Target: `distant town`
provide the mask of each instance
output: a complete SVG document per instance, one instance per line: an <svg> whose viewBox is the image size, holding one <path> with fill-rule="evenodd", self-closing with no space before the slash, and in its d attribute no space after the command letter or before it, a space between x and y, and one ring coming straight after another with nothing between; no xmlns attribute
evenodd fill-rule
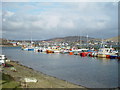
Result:
<svg viewBox="0 0 120 90"><path fill-rule="evenodd" d="M51 46L68 46L73 47L73 46L77 48L82 48L80 47L85 48L96 48L96 49L101 47L101 45L104 45L106 47L111 47L111 46L117 49L118 47L118 43L119 45L118 38L120 37L115 37L107 39L102 39L94 38L83 36L69 36L65 37L61 37L44 40L12 40L1 38L0 41L0 46L17 46L30 45L32 43L33 46L43 46L41 47L46 46L46 47Z"/></svg>

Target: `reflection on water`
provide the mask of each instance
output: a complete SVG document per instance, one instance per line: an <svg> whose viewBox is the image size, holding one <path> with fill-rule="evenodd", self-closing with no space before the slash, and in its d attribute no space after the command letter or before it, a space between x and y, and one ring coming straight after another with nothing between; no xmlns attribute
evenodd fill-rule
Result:
<svg viewBox="0 0 120 90"><path fill-rule="evenodd" d="M23 64L24 65L31 67L36 70L52 76L54 76L61 79L66 80L70 82L88 87L95 88L106 88L111 87L111 88L119 86L118 85L118 61L114 59L110 60L111 59L100 58L82 57L76 55L60 54L53 54L39 53L33 52L23 51L19 48L4 48L3 51L3 53L7 55L10 59L16 60Z"/></svg>

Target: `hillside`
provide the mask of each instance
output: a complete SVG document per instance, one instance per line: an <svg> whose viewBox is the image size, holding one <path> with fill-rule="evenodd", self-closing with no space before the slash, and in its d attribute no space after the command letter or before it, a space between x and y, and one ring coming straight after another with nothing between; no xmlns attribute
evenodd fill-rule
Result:
<svg viewBox="0 0 120 90"><path fill-rule="evenodd" d="M68 36L66 37L54 38L46 40L47 41L51 41L64 42L72 42L82 40L83 41L87 41L87 37L83 36ZM88 40L101 40L99 39L88 37Z"/></svg>
<svg viewBox="0 0 120 90"><path fill-rule="evenodd" d="M65 37L58 37L44 40L32 40L35 42L46 41L59 42L73 42L80 41L81 40L86 42L87 41L87 37L85 36L69 36ZM23 40L9 40L5 39L1 38L3 39L0 38L0 44L8 44L10 42L23 42ZM109 41L118 42L118 38L120 38L120 36L116 37L115 37L104 39L104 41ZM101 41L102 39L90 37L88 37L88 42L89 40L92 41ZM24 40L24 42L27 41L25 42L30 42L30 40Z"/></svg>
<svg viewBox="0 0 120 90"><path fill-rule="evenodd" d="M114 37L106 39L104 40L108 41L111 41L118 42L118 40L120 37L120 36L116 36L118 37Z"/></svg>

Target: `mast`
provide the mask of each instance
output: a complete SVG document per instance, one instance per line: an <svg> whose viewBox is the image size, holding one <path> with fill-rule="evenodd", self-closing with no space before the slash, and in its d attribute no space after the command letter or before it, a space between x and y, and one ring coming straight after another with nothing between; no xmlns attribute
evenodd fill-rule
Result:
<svg viewBox="0 0 120 90"><path fill-rule="evenodd" d="M80 35L80 46L82 49L81 37Z"/></svg>
<svg viewBox="0 0 120 90"><path fill-rule="evenodd" d="M88 47L88 35L86 36L87 40L87 49Z"/></svg>
<svg viewBox="0 0 120 90"><path fill-rule="evenodd" d="M81 43L82 39L81 40L82 37L80 33L79 38L79 45L81 49L82 47L82 41Z"/></svg>
<svg viewBox="0 0 120 90"><path fill-rule="evenodd" d="M80 35L79 37L79 44L81 48L81 44Z"/></svg>
<svg viewBox="0 0 120 90"><path fill-rule="evenodd" d="M110 45L110 48L112 48L112 45Z"/></svg>
<svg viewBox="0 0 120 90"><path fill-rule="evenodd" d="M101 48L104 48L104 43L103 45L104 41L103 43L103 37L102 39Z"/></svg>
<svg viewBox="0 0 120 90"><path fill-rule="evenodd" d="M32 47L32 30L30 31L31 35L31 40L30 41Z"/></svg>

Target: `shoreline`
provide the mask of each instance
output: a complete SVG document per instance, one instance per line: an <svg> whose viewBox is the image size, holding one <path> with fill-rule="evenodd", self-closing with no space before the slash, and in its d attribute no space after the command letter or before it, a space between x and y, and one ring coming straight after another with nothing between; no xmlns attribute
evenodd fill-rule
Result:
<svg viewBox="0 0 120 90"><path fill-rule="evenodd" d="M0 47L20 47L22 46L18 46L8 45L0 45Z"/></svg>
<svg viewBox="0 0 120 90"><path fill-rule="evenodd" d="M32 82L28 82L27 84L27 88L78 88L87 89L86 87L79 85L77 85L73 83L69 82L65 80L60 79L56 77L45 74L39 71L35 70L32 68L24 65L20 63L18 62L20 61L16 61L10 60L10 62L7 62L7 65L11 65L8 67L7 66L3 68L3 73L7 74L11 76L15 79L15 81L21 82L20 80L27 77L30 78L34 78L38 81L36 83ZM14 67L16 70L14 73L11 69L11 67Z"/></svg>

